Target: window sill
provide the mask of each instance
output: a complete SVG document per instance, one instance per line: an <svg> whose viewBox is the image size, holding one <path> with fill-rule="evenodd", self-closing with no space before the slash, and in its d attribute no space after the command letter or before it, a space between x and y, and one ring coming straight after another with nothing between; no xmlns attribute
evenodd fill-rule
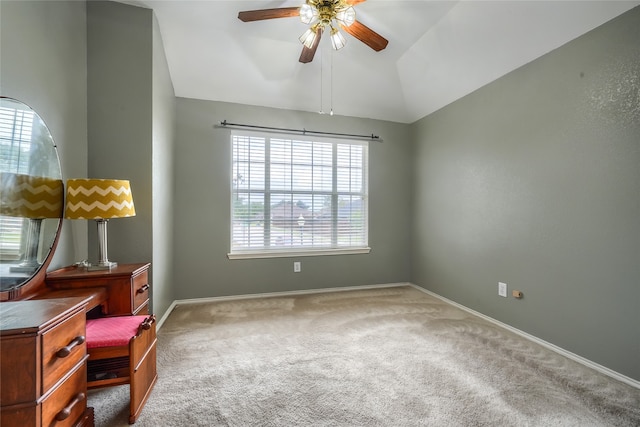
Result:
<svg viewBox="0 0 640 427"><path fill-rule="evenodd" d="M293 257L325 256L336 255L368 254L371 250L370 246L365 248L332 249L300 250L265 251L245 252L236 252L227 254L228 259L251 259L270 258Z"/></svg>

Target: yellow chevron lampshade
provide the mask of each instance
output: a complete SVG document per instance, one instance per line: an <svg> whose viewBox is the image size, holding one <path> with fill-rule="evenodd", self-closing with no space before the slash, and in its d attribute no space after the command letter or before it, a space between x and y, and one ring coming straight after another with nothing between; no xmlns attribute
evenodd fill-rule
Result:
<svg viewBox="0 0 640 427"><path fill-rule="evenodd" d="M65 213L65 218L72 219L105 219L135 216L135 209L129 182L128 180L94 179L71 179L67 181L67 197Z"/></svg>
<svg viewBox="0 0 640 427"><path fill-rule="evenodd" d="M35 176L2 172L0 176L0 215L35 219L56 218L62 218L63 184L62 180Z"/></svg>

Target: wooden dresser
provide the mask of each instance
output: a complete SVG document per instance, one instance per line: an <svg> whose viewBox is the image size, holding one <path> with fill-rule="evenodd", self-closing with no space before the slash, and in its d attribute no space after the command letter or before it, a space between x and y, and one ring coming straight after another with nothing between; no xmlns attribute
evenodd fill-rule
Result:
<svg viewBox="0 0 640 427"><path fill-rule="evenodd" d="M0 422L1 427L45 427L94 426L93 408L87 408L87 354L85 340L86 320L88 315L111 316L149 314L149 297L150 293L149 274L150 263L118 265L110 270L89 271L85 268L72 266L46 273L46 286L40 286L36 292L25 296L23 300L0 303L0 403L1 407Z"/></svg>
<svg viewBox="0 0 640 427"><path fill-rule="evenodd" d="M10 302L0 304L0 387L1 409L0 418L2 426L65 426L93 426L93 410L87 407L87 385L85 331L87 297L68 298Z"/></svg>
<svg viewBox="0 0 640 427"><path fill-rule="evenodd" d="M85 291L89 288L104 288L106 292L106 301L103 302L102 315L110 316L127 315L149 314L149 294L150 290L149 277L150 263L140 263L136 264L120 264L109 270L100 270L90 271L85 268L72 266L49 272L46 276L46 285L51 290L70 290Z"/></svg>

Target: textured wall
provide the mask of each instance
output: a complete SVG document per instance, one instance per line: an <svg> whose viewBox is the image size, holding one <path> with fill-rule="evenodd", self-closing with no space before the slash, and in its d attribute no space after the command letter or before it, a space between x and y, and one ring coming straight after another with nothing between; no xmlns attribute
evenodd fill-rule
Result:
<svg viewBox="0 0 640 427"><path fill-rule="evenodd" d="M627 13L414 124L416 159L413 264L412 281L437 293L640 381L640 174L640 7ZM524 292L523 300L497 297L497 281Z"/></svg>
<svg viewBox="0 0 640 427"><path fill-rule="evenodd" d="M407 125L371 120L342 117L179 98L177 104L177 126L175 168L176 179L175 246L176 297L180 299L334 287L409 281L409 225L407 219L410 207L409 175L410 143ZM370 219L369 243L372 249L371 254L357 255L306 257L296 259L302 262L302 273L293 273L293 258L281 258L245 260L228 260L227 255L230 248L230 217L231 159L229 130L212 128L215 124L225 119L231 122L347 133L380 135L385 141L370 143Z"/></svg>

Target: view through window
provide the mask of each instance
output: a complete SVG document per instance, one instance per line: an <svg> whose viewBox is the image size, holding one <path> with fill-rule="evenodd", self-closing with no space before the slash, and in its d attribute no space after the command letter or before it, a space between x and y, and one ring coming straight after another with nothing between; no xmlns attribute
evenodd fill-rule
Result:
<svg viewBox="0 0 640 427"><path fill-rule="evenodd" d="M31 150L32 133L34 118L34 112L1 107L0 112L0 171L19 174L28 174ZM0 259L19 259L22 243L22 225L24 218L5 216L0 216ZM1 179L8 179L5 175Z"/></svg>
<svg viewBox="0 0 640 427"><path fill-rule="evenodd" d="M232 198L231 255L245 254L312 253L331 251L368 250L368 212L367 193L368 142L335 140L302 137L274 136L234 132L232 136Z"/></svg>

